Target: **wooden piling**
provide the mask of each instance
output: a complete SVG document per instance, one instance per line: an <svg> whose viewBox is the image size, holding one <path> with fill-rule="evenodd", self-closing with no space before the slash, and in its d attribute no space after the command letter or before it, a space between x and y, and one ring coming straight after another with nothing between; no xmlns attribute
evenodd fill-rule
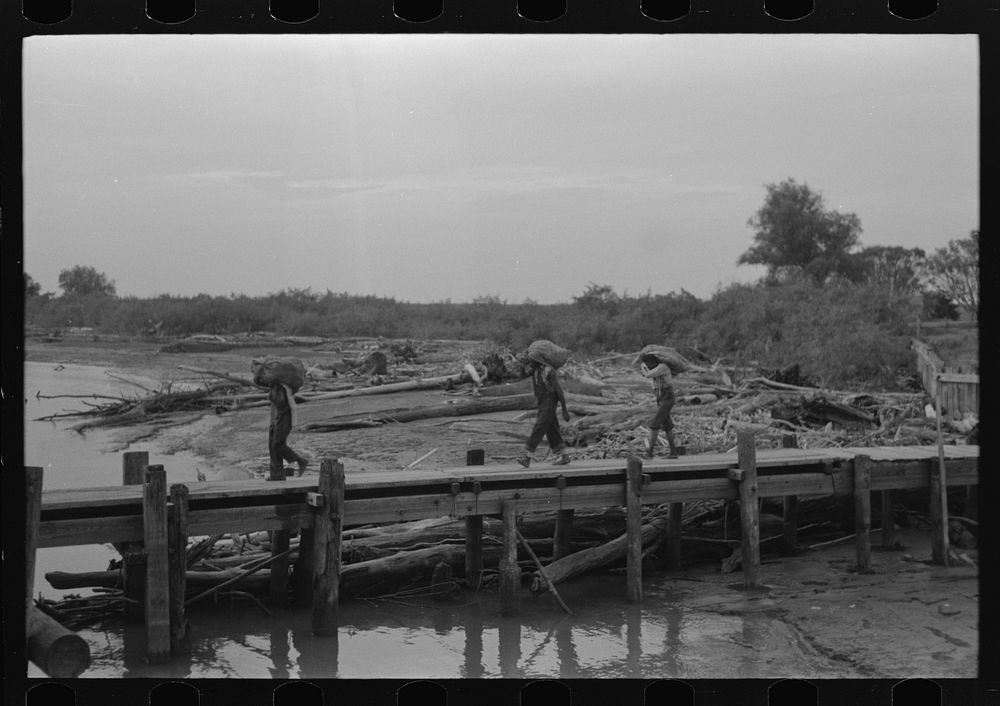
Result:
<svg viewBox="0 0 1000 706"><path fill-rule="evenodd" d="M175 655L181 651L183 641L189 629L184 614L186 583L187 556L189 491L185 484L172 484L169 493L171 507L168 516L169 593L170 617L170 652Z"/></svg>
<svg viewBox="0 0 1000 706"><path fill-rule="evenodd" d="M932 560L934 564L948 566L950 549L947 492L947 478L944 458L943 441L941 422L943 412L941 400L941 385L940 374L935 377L936 397L936 427L938 462L936 466L932 465L930 476L930 511L932 526Z"/></svg>
<svg viewBox="0 0 1000 706"><path fill-rule="evenodd" d="M465 518L465 585L469 588L478 588L481 578L483 563L482 553L483 543L483 517L479 515L470 515Z"/></svg>
<svg viewBox="0 0 1000 706"><path fill-rule="evenodd" d="M517 563L516 500L504 500L501 504L501 514L503 527L501 552L499 572L499 587L500 615L509 616L515 614L517 610L517 592L520 582L520 569Z"/></svg>
<svg viewBox="0 0 1000 706"><path fill-rule="evenodd" d="M483 519L481 515L470 515L465 518L465 565L464 580L467 588L478 588L481 580L483 564L482 552L483 532ZM483 449L468 449L465 462L467 466L483 465L485 457Z"/></svg>
<svg viewBox="0 0 1000 706"><path fill-rule="evenodd" d="M572 537L574 513L574 509L561 509L557 511L553 541L553 559L559 559L571 553L572 549Z"/></svg>
<svg viewBox="0 0 1000 706"><path fill-rule="evenodd" d="M681 565L682 537L683 527L683 502L669 503L669 520L667 538L665 543L666 553L666 566L670 569L679 569Z"/></svg>
<svg viewBox="0 0 1000 706"><path fill-rule="evenodd" d="M138 543L121 545L120 549L123 553L123 567L122 572L124 603L124 614L127 622L140 622L143 618L145 601L146 561L145 551ZM142 485L144 481L144 473L149 461L149 454L145 451L133 451L122 454L122 485Z"/></svg>
<svg viewBox="0 0 1000 706"><path fill-rule="evenodd" d="M171 635L170 625L169 572L167 529L167 508L166 475L163 465L150 465L145 470L143 493L143 533L146 556L145 617L147 641L147 660L152 663L169 662Z"/></svg>
<svg viewBox="0 0 1000 706"><path fill-rule="evenodd" d="M345 478L343 464L336 460L323 460L321 464L314 525L312 633L319 636L336 636L338 629L338 613L342 531L344 507Z"/></svg>
<svg viewBox="0 0 1000 706"><path fill-rule="evenodd" d="M786 554L792 554L796 551L797 541L798 511L798 495L783 496L783 549ZM782 448L797 448L797 437L793 434L785 434L782 438Z"/></svg>
<svg viewBox="0 0 1000 706"><path fill-rule="evenodd" d="M299 551L294 566L294 572L293 593L296 604L300 606L310 605L312 600L313 584L314 538L314 529L310 527L304 527L299 530Z"/></svg>
<svg viewBox="0 0 1000 706"><path fill-rule="evenodd" d="M759 515L755 444L755 437L752 432L738 431L737 436L739 495L741 526L741 549L745 588L749 589L758 587L760 562L759 539Z"/></svg>
<svg viewBox="0 0 1000 706"><path fill-rule="evenodd" d="M930 491L929 506L932 529L932 563L940 565L948 566L950 543L948 527L947 490L944 473L943 462L937 462L931 461L930 474Z"/></svg>
<svg viewBox="0 0 1000 706"><path fill-rule="evenodd" d="M288 600L288 593L289 561L286 553L290 546L290 532L286 530L272 530L271 534L271 557L277 557L285 553L284 558L278 559L271 565L270 576L270 596L272 605L279 608L287 606Z"/></svg>
<svg viewBox="0 0 1000 706"><path fill-rule="evenodd" d="M881 545L884 547L892 547L895 543L895 528L893 508L893 499L892 490L883 490L881 493Z"/></svg>
<svg viewBox="0 0 1000 706"><path fill-rule="evenodd" d="M871 554L871 543L870 539L871 521L871 509L870 505L871 487L870 476L871 460L869 456L861 454L854 457L854 496L856 558L856 566L858 573L870 572Z"/></svg>
<svg viewBox="0 0 1000 706"><path fill-rule="evenodd" d="M26 515L25 553L26 605L30 607L33 601L36 558L41 509L43 478L43 469L39 467L25 467Z"/></svg>
<svg viewBox="0 0 1000 706"><path fill-rule="evenodd" d="M626 478L626 531L627 539L626 562L626 597L629 602L642 602L642 561L641 508L642 462L637 456L632 455L627 459Z"/></svg>

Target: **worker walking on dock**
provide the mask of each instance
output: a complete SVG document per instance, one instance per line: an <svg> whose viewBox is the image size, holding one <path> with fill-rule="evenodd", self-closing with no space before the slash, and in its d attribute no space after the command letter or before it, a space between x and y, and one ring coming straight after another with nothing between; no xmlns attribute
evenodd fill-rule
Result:
<svg viewBox="0 0 1000 706"><path fill-rule="evenodd" d="M308 459L292 450L287 444L287 440L295 421L295 393L305 382L305 369L301 361L294 359L271 358L264 360L252 360L251 365L254 383L268 389L268 399L270 403L270 420L268 440L271 479L282 479L286 476L284 468L284 461L295 461L298 466L298 476L302 475L308 464Z"/></svg>
<svg viewBox="0 0 1000 706"><path fill-rule="evenodd" d="M671 412L675 399L671 369L669 365L650 353L644 353L639 357L641 374L651 381L658 408L649 425L650 432L649 439L645 442L646 458L654 458L659 432L663 429L669 445L669 459L677 458L677 449L671 416Z"/></svg>
<svg viewBox="0 0 1000 706"><path fill-rule="evenodd" d="M531 458L543 436L546 437L552 453L556 455L553 465L565 465L571 461L565 451L566 446L560 432L556 406L561 404L563 419L568 422L570 418L567 408L564 393L558 380L556 369L552 366L532 357L530 349L527 364L532 376L533 389L538 406L536 421L521 456L516 459L519 464L525 468L529 467Z"/></svg>
<svg viewBox="0 0 1000 706"><path fill-rule="evenodd" d="M293 413L294 395L288 386L280 384L273 384L269 387L268 398L271 404L270 409L270 421L268 442L270 459L270 473L272 478L281 478L285 477L284 466L284 461L296 462L298 466L298 476L302 475L308 464L308 460L291 449L287 444L287 440L293 425Z"/></svg>

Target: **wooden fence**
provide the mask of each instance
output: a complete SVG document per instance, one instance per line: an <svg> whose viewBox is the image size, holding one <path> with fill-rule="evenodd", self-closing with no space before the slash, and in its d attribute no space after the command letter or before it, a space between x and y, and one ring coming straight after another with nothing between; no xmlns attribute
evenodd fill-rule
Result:
<svg viewBox="0 0 1000 706"><path fill-rule="evenodd" d="M945 417L959 419L966 413L979 414L979 374L967 374L950 369L928 344L917 339L912 339L911 346L917 354L917 368L924 388L933 399L939 399Z"/></svg>

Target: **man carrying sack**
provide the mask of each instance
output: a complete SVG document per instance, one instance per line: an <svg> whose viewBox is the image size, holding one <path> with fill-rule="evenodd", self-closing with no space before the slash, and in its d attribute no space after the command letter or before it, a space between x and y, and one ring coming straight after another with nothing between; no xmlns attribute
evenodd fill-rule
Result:
<svg viewBox="0 0 1000 706"><path fill-rule="evenodd" d="M635 362L640 364L640 371L643 376L650 379L658 407L657 411L649 424L650 432L649 439L644 443L647 458L654 458L659 432L663 429L669 445L669 459L677 459L677 447L673 430L674 426L670 413L675 403L675 396L673 386L673 374L681 372L689 367L680 355L671 349L661 346L650 345L643 348Z"/></svg>
<svg viewBox="0 0 1000 706"><path fill-rule="evenodd" d="M536 420L523 452L516 460L522 467L529 468L531 458L543 436L547 438L551 452L557 456L552 465L565 465L571 461L565 450L566 446L561 435L557 415L557 405L561 405L564 420L568 422L570 418L567 408L564 393L559 383L556 369L566 363L570 352L546 340L537 340L530 345L526 355L528 368L531 372L534 392L538 406L538 410Z"/></svg>
<svg viewBox="0 0 1000 706"><path fill-rule="evenodd" d="M285 478L284 461L292 461L298 464L298 476L302 475L308 464L308 459L298 454L287 445L287 439L295 421L295 404L294 395L305 381L305 369L301 362L295 359L282 359L272 358L263 361L255 360L251 363L255 384L268 388L268 399L270 403L270 421L268 439L270 462L270 479L281 479Z"/></svg>

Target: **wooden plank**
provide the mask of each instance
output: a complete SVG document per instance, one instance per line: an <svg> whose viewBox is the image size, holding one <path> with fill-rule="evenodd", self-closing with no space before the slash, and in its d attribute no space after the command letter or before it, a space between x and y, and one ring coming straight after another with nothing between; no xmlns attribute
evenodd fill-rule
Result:
<svg viewBox="0 0 1000 706"><path fill-rule="evenodd" d="M314 519L313 511L304 503L300 504L275 506L271 505L189 511L189 532L192 536L232 532L265 531L281 529L289 531L312 526Z"/></svg>
<svg viewBox="0 0 1000 706"><path fill-rule="evenodd" d="M937 380L942 383L947 383L972 384L978 385L980 381L978 374L966 374L942 372L937 375Z"/></svg>
<svg viewBox="0 0 1000 706"><path fill-rule="evenodd" d="M119 545L118 549L122 552L123 593L126 600L124 604L124 614L126 622L140 622L143 618L145 607L145 587L147 568L146 555L141 545ZM122 486L134 486L139 492L143 492L144 474L149 462L149 454L145 451L135 451L122 454Z"/></svg>
<svg viewBox="0 0 1000 706"><path fill-rule="evenodd" d="M642 544L641 527L642 523L641 506L642 462L638 457L633 455L628 458L625 489L626 509L626 535L627 539L626 560L626 599L630 602L642 602Z"/></svg>
<svg viewBox="0 0 1000 706"><path fill-rule="evenodd" d="M870 458L864 454L854 457L854 507L856 532L855 537L857 559L856 564L858 573L870 573L871 555L870 533L871 527L871 515L870 498L871 494L870 471Z"/></svg>
<svg viewBox="0 0 1000 706"><path fill-rule="evenodd" d="M739 466L744 475L738 486L741 522L741 547L745 589L757 588L760 564L759 541L759 515L754 433L737 432L737 439Z"/></svg>
<svg viewBox="0 0 1000 706"><path fill-rule="evenodd" d="M146 554L145 619L147 643L147 660L152 663L162 663L170 661L170 618L167 525L166 475L162 465L150 465L145 470L143 511L144 543Z"/></svg>
<svg viewBox="0 0 1000 706"><path fill-rule="evenodd" d="M543 468L529 472L511 467L493 467L473 472L466 468L417 473L381 472L348 475L346 486L348 490L375 490L397 487L414 488L425 481L432 485L479 480L484 482L550 479L561 474L569 478L582 478L622 473L625 466L618 461L574 462L577 467ZM891 460L904 457L916 459L934 456L933 446L852 449L820 449L804 451L799 455L790 455L783 449L761 450L758 456L758 470L810 464L839 460L846 462L858 453L868 452L873 460ZM201 501L264 496L303 497L306 492L316 492L316 481L308 478L288 478L285 482L278 484L260 480L204 482L190 488L190 502L194 505ZM100 506L136 506L136 513L141 505L141 488L105 487L78 489L56 489L43 491L43 512ZM645 472L717 470L721 473L736 463L733 454L701 454L676 460L654 459L644 464ZM946 446L944 450L946 459L978 457L978 446Z"/></svg>
<svg viewBox="0 0 1000 706"><path fill-rule="evenodd" d="M168 516L169 594L170 648L172 655L179 654L188 631L188 627L184 612L187 564L186 560L188 536L187 532L188 488L183 484L172 484L169 493L171 507Z"/></svg>
<svg viewBox="0 0 1000 706"><path fill-rule="evenodd" d="M520 583L520 569L517 563L517 535L516 531L517 503L512 499L502 500L501 509L503 528L499 574L499 611L502 616L510 616L517 613L517 593Z"/></svg>
<svg viewBox="0 0 1000 706"><path fill-rule="evenodd" d="M344 515L344 466L339 461L323 460L320 467L319 491L324 497L323 507L315 508L313 601L312 614L312 633L319 636L336 636L338 632L339 610L339 583L340 579L342 530Z"/></svg>

